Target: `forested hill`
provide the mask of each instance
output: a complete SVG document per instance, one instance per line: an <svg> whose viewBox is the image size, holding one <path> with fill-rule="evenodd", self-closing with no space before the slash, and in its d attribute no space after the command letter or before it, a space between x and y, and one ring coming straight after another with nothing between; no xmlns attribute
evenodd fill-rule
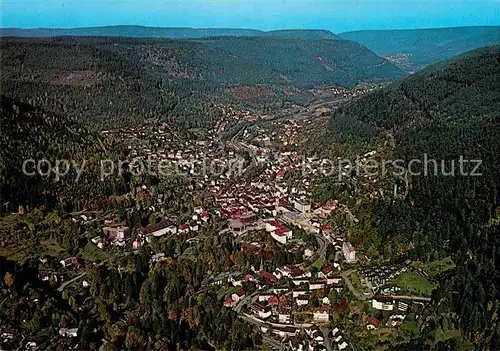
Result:
<svg viewBox="0 0 500 351"><path fill-rule="evenodd" d="M377 223L380 251L390 256L404 248L404 252L412 259L432 261L451 256L457 267L453 275L442 278L442 285L433 298L435 302L427 317L430 329L422 331L422 339L411 345L402 345L400 349L415 349L427 339L432 339L444 325L458 327L475 343L487 349L498 349L500 342L498 319L500 296L500 225L500 189L500 46L494 46L473 51L415 74L385 89L366 96L336 111L330 122L331 140L358 145L382 138L389 141L385 146L386 158L405 160L406 167L411 159L423 160L426 153L428 160L445 161L435 174L433 163L428 164L429 173L411 176L407 187L403 179L387 175L389 182L400 185L399 196L374 201L374 211L367 214L369 223ZM462 155L465 160L482 160L477 177L470 174L475 163L466 163L463 170L470 175L461 175L459 169L459 160ZM447 343L442 349L456 349L457 345ZM413 172L423 171L423 164L419 165ZM386 148L393 143L392 153ZM456 314L450 314L447 306ZM443 168L449 175L443 175ZM450 175L453 168L456 175Z"/></svg>
<svg viewBox="0 0 500 351"><path fill-rule="evenodd" d="M342 39L328 30L302 30L296 29L294 30L276 30L272 31L264 32L264 36L270 36L286 38L307 39L327 39L342 40Z"/></svg>
<svg viewBox="0 0 500 351"><path fill-rule="evenodd" d="M212 125L218 113L212 109L213 99L232 99L231 88L240 87L259 88L270 93L273 99L281 101L290 97L275 94L275 91L289 90L294 94L307 94L307 87L323 84L351 87L359 81L378 79L400 79L404 73L393 65L357 43L341 40L284 39L272 37L220 37L207 39L185 40L105 37L10 38L0 42L3 66L0 80L2 93L9 97L40 107L48 111L107 127L153 120L161 120L184 129Z"/></svg>
<svg viewBox="0 0 500 351"><path fill-rule="evenodd" d="M13 100L0 94L0 197L9 212L15 212L20 205L33 209L43 204L70 211L74 207L100 208L111 193L107 188L111 179L105 183L99 180L98 160L111 157L112 146L98 133L90 130L75 121L54 114L28 104ZM60 164L60 173L67 171L67 176L55 177L56 160L67 160L74 163L68 168L64 165ZM78 181L75 166L84 170ZM34 176L23 173L23 165L26 160L33 160L25 165L25 170ZM39 166L37 172L38 162L45 159Z"/></svg>
<svg viewBox="0 0 500 351"><path fill-rule="evenodd" d="M302 88L315 85L330 84L351 87L361 80L382 79L399 79L404 75L402 71L386 60L379 57L361 45L348 41L296 39L285 39L272 37L214 37L190 41L180 41L123 39L112 48L118 52L126 52L139 58L141 62L149 64L154 70L183 78L200 80L206 82L214 82L228 86L264 84L292 85Z"/></svg>
<svg viewBox="0 0 500 351"><path fill-rule="evenodd" d="M0 44L2 58L1 93L7 96L43 109L52 113L107 128L153 120L161 120L180 127L196 127L204 124L211 125L214 112L209 105L192 96L191 89L179 87L145 67L129 56L112 52L106 48L114 45L108 42L107 47L70 38L58 39L27 39L3 40Z"/></svg>
<svg viewBox="0 0 500 351"><path fill-rule="evenodd" d="M88 27L66 29L60 28L36 28L32 29L12 28L0 28L0 36L23 37L45 37L68 36L116 36L145 38L149 37L154 38L193 39L214 36L271 36L292 38L315 39L340 39L328 30L289 30L263 31L252 29L224 28L193 28L171 27L153 27L126 25L120 26Z"/></svg>
<svg viewBox="0 0 500 351"><path fill-rule="evenodd" d="M476 26L472 27L461 27L426 29L398 30L369 30L346 32L338 34L341 38L359 42L383 57L389 57L400 66L410 71L417 71L423 67L454 56L473 49L490 45L500 44L500 26Z"/></svg>

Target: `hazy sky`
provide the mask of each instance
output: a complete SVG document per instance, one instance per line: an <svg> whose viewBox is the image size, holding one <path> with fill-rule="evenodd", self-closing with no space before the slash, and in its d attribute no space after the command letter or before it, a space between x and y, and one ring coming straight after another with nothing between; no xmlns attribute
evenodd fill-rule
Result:
<svg viewBox="0 0 500 351"><path fill-rule="evenodd" d="M441 1L417 1L413 0L385 1L366 0L362 1L307 0L303 1L275 0L186 0L182 1L134 0L0 0L2 8L1 27L21 27L25 28L44 27L73 27L130 24L150 26L252 28L265 30L287 28L315 28L328 29L334 32L363 29L409 28L479 25L500 25L500 0L482 1L465 0Z"/></svg>

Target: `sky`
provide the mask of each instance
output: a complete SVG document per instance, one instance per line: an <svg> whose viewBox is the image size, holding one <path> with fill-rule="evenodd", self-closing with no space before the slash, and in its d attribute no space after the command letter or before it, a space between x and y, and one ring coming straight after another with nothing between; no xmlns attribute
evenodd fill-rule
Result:
<svg viewBox="0 0 500 351"><path fill-rule="evenodd" d="M10 27L33 28L42 27L65 28L113 25L136 25L170 27L203 27L248 28L264 30L301 28L316 29L327 29L337 33L350 30L373 29L426 28L479 25L500 25L500 0L481 1L469 0L436 1L428 0L413 0L385 1L366 0L362 1L308 0L176 0L42 0L0 0L1 12L0 27Z"/></svg>

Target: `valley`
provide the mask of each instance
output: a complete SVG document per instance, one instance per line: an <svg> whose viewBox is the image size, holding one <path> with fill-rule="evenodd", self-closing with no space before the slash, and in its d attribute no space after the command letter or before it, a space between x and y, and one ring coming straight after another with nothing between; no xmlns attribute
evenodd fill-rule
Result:
<svg viewBox="0 0 500 351"><path fill-rule="evenodd" d="M498 248L500 145L499 104L500 46L488 46L491 34L484 34L484 47L476 49L472 41L453 46L456 56L429 58L429 54L462 29L451 30L416 49L427 59L408 62L404 44L391 53L398 40L389 40L384 50L353 33L334 34L328 31L159 28L118 26L72 29L2 29L2 53L0 145L0 347L7 349L77 349L288 350L495 349L499 344ZM448 172L462 159L481 160L480 177L464 176ZM434 166L434 174L418 174L412 169L415 159L423 167ZM449 171L438 174L438 165Z"/></svg>

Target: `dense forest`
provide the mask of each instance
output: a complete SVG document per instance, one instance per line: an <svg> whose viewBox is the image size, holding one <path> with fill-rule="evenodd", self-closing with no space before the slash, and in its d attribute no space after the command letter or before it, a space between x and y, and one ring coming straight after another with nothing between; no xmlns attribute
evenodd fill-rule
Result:
<svg viewBox="0 0 500 351"><path fill-rule="evenodd" d="M189 28L167 27L151 27L127 25L113 26L65 29L59 28L38 28L32 29L10 28L0 28L0 36L29 37L75 36L109 36L147 38L151 38L192 39L214 36L268 36L288 38L317 39L341 39L328 30L284 30L264 31L253 29L223 28Z"/></svg>
<svg viewBox="0 0 500 351"><path fill-rule="evenodd" d="M1 92L8 97L42 108L47 111L83 122L88 126L93 125L100 127L115 127L120 125L159 120L186 128L195 127L201 124L212 125L216 116L216 110L210 107L210 102L191 97L191 92L188 88L171 83L142 66L136 61L104 49L70 39L62 39L63 43L57 40L48 42L20 41L1 41L2 63Z"/></svg>
<svg viewBox="0 0 500 351"><path fill-rule="evenodd" d="M19 205L25 207L27 211L43 205L63 211L70 211L75 208L106 208L109 196L118 195L125 185L123 179L108 179L104 182L100 181L100 160L113 157L117 148L98 133L92 131L75 121L9 98L1 95L0 126L0 196L3 205L2 210L8 212L17 211ZM57 160L70 160L71 164L59 164L61 177L56 177ZM35 172L34 177L24 173L23 168L29 173ZM83 176L78 177L78 170L84 171ZM31 161L25 164L26 159Z"/></svg>
<svg viewBox="0 0 500 351"><path fill-rule="evenodd" d="M473 49L500 43L500 26L475 26L473 27L460 27L425 29L399 30L366 30L347 32L339 34L341 38L358 42L384 57L394 55L397 60L397 55L409 55L398 64L409 71L417 71L423 67L452 57Z"/></svg>
<svg viewBox="0 0 500 351"><path fill-rule="evenodd" d="M221 37L199 40L182 40L97 37L19 38L4 39L1 44L3 62L1 83L3 95L43 108L48 111L106 127L155 120L177 125L185 129L213 125L218 110L211 108L214 102L234 97L233 88L258 87L279 101L296 100L298 96L306 96L308 86L330 84L351 87L361 80L393 80L403 77L402 71L357 43L340 40L291 39L285 31L286 39L273 37Z"/></svg>
<svg viewBox="0 0 500 351"><path fill-rule="evenodd" d="M370 94L340 108L331 116L329 142L337 144L347 143L358 147L358 152L374 149L383 150L387 159L413 160L425 160L424 155L437 161L437 168L433 162L426 163L430 173L411 176L406 189L404 179L388 175L390 184L399 184L402 191L398 196L373 200L357 207L365 209L365 227L354 229L353 236L374 235L378 240L378 250L386 256L395 258L402 254L412 259L432 261L451 256L457 267L453 275L442 276L442 288L436 292L436 305L430 320L429 328L445 321L460 327L473 342L496 349L500 344L500 329L497 317L500 300L499 252L500 246L498 220L500 201L500 114L500 46L479 49L428 68L383 90ZM466 160L481 160L480 176L471 176L472 162L464 166L465 175L460 174L458 161L461 156ZM456 314L450 316L444 306L450 307ZM405 347L417 347L423 339ZM440 170L441 159L445 163ZM428 337L425 331L421 338ZM374 242L367 238L363 238L367 242Z"/></svg>

